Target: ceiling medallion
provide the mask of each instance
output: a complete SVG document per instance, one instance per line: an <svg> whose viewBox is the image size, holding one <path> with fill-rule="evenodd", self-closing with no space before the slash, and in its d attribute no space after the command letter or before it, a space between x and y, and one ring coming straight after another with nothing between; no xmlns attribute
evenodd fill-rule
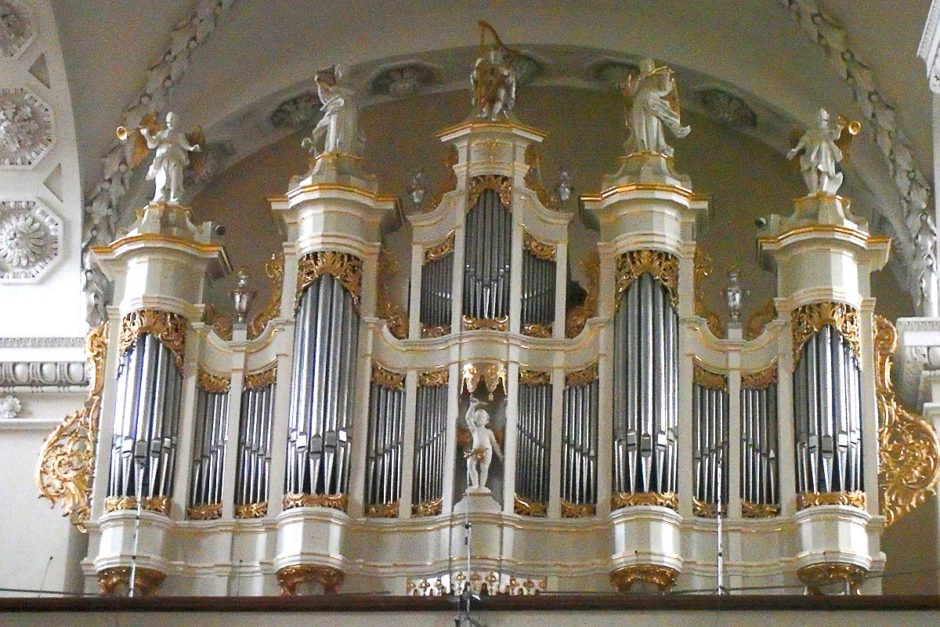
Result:
<svg viewBox="0 0 940 627"><path fill-rule="evenodd" d="M594 79L606 85L610 90L620 92L624 81L631 75L639 75L640 71L638 65L632 63L608 59L601 61L594 65L592 73Z"/></svg>
<svg viewBox="0 0 940 627"><path fill-rule="evenodd" d="M756 128L757 120L756 113L740 98L723 90L716 88L709 88L696 91L696 99L708 118L723 125L738 129Z"/></svg>
<svg viewBox="0 0 940 627"><path fill-rule="evenodd" d="M61 222L57 216L36 201L8 201L0 203L0 282L20 282L36 280L47 270L53 260L58 256L61 242Z"/></svg>
<svg viewBox="0 0 940 627"><path fill-rule="evenodd" d="M0 167L11 167L15 168L32 166L46 153L53 141L52 113L50 107L29 90L24 88L0 89Z"/></svg>
<svg viewBox="0 0 940 627"><path fill-rule="evenodd" d="M34 32L30 18L27 11L20 3L13 0L0 0L0 56L9 57L16 57L33 40Z"/></svg>
<svg viewBox="0 0 940 627"><path fill-rule="evenodd" d="M410 96L419 92L422 88L438 82L437 71L432 66L422 63L413 62L388 67L379 72L370 82L370 92L374 95L387 95L401 97Z"/></svg>
<svg viewBox="0 0 940 627"><path fill-rule="evenodd" d="M270 122L276 128L290 128L299 129L313 125L319 117L322 104L316 92L311 91L283 101L278 106L270 115Z"/></svg>

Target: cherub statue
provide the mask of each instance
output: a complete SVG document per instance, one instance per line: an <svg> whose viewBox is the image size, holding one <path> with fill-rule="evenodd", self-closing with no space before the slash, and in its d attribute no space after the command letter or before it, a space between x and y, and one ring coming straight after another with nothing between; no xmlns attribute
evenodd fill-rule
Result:
<svg viewBox="0 0 940 627"><path fill-rule="evenodd" d="M315 73L318 94L322 107L323 116L308 137L303 140L301 145L315 157L328 153L338 153L360 157L364 141L358 126L358 104L355 97L355 89L343 83L343 67L335 66L331 69Z"/></svg>
<svg viewBox="0 0 940 627"><path fill-rule="evenodd" d="M184 173L185 168L190 165L189 152L202 152L201 130L197 130L189 135L177 130L178 116L172 112L166 114L164 129L155 132L147 126L142 126L139 130L146 142L147 148L155 151L154 159L147 173L146 180L155 180L156 188L152 203L167 202L174 204L179 204L183 189Z"/></svg>
<svg viewBox="0 0 940 627"><path fill-rule="evenodd" d="M672 70L666 66L656 67L653 59L644 59L639 63L640 75L629 75L623 84L623 91L626 102L628 135L626 144L627 154L643 152L659 153L667 157L673 156L673 149L665 140L663 125L669 128L673 135L678 138L686 137L690 131L690 127L681 125L677 90Z"/></svg>
<svg viewBox="0 0 940 627"><path fill-rule="evenodd" d="M511 66L511 62L516 53L503 45L494 30L486 22L480 21L479 25L481 30L481 38L480 55L476 61L470 77L472 93L472 102L477 117L495 121L501 112L508 112L514 107L516 95L516 72ZM495 41L488 49L482 43L485 29L491 32Z"/></svg>
<svg viewBox="0 0 940 627"><path fill-rule="evenodd" d="M465 415L465 419L472 438L470 450L465 453L469 485L467 489L485 489L490 465L494 452L501 461L503 456L493 431L488 427L489 415L486 410L481 407L481 400L471 397L470 404Z"/></svg>
<svg viewBox="0 0 940 627"><path fill-rule="evenodd" d="M843 158L843 153L837 144L848 121L841 117L837 118L835 125L830 124L828 111L821 109L816 114L817 127L806 130L797 143L787 154L787 159L791 160L800 152L800 167L810 195L821 193L831 195L836 194L843 181L843 174L836 171L836 166Z"/></svg>

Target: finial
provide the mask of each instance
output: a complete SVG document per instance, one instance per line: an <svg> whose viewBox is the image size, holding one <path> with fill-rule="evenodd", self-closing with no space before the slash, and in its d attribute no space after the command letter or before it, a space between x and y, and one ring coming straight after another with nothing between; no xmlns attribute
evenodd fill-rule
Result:
<svg viewBox="0 0 940 627"><path fill-rule="evenodd" d="M236 274L236 288L229 292L233 302L236 315L236 324L244 324L247 319L247 314L251 306L253 300L257 292L249 288L249 276L247 272L244 268L239 268Z"/></svg>

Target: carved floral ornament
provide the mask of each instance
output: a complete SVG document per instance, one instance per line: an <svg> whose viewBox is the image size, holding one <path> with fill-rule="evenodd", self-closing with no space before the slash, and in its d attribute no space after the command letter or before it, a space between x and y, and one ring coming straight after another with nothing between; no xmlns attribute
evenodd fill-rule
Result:
<svg viewBox="0 0 940 627"><path fill-rule="evenodd" d="M268 323L280 314L280 303L283 290L284 258L283 253L274 253L265 266L266 275L270 278L271 291L269 299L263 307L251 320L248 326L248 337L253 339L261 335Z"/></svg>
<svg viewBox="0 0 940 627"><path fill-rule="evenodd" d="M923 417L902 407L896 397L891 376L891 363L898 344L897 332L891 322L880 316L876 316L874 345L876 356L876 396L880 424L878 432L879 452L879 479L880 507L887 527L923 503L928 497L936 493L937 482L940 477L940 442L934 429Z"/></svg>
<svg viewBox="0 0 940 627"><path fill-rule="evenodd" d="M741 388L747 390L760 390L765 389L777 383L777 366L775 363L763 370L755 372L742 373Z"/></svg>
<svg viewBox="0 0 940 627"><path fill-rule="evenodd" d="M36 164L48 150L53 143L54 133L51 108L28 89L22 88L0 89L0 167L27 167Z"/></svg>
<svg viewBox="0 0 940 627"><path fill-rule="evenodd" d="M521 498L516 494L514 497L514 513L520 515L534 517L543 517L547 516L547 508L548 504L544 502L533 501Z"/></svg>
<svg viewBox="0 0 940 627"><path fill-rule="evenodd" d="M705 304L704 295L705 279L712 273L712 261L702 248L697 247L694 256L694 279L693 283L694 303L694 310L696 315L704 319L708 328L716 338L722 338L727 334L724 324L717 314L709 310Z"/></svg>
<svg viewBox="0 0 940 627"><path fill-rule="evenodd" d="M182 369L184 357L185 341L187 322L186 318L176 313L152 309L141 309L127 314L122 321L119 340L119 354L122 355L133 346L139 336L149 334L157 338L161 344L173 353L177 368Z"/></svg>
<svg viewBox="0 0 940 627"><path fill-rule="evenodd" d="M820 331L824 326L829 325L839 332L850 345L856 357L860 357L859 338L860 334L857 309L845 303L821 302L801 306L794 309L791 315L793 353L794 361L798 361L802 349L806 342Z"/></svg>
<svg viewBox="0 0 940 627"><path fill-rule="evenodd" d="M628 592L635 583L642 581L656 585L662 592L674 584L678 576L678 571L670 567L652 564L636 564L616 570L610 574L611 585L619 592L624 593Z"/></svg>
<svg viewBox="0 0 940 627"><path fill-rule="evenodd" d="M727 376L707 370L702 364L695 360L693 371L693 383L707 389L728 391L728 381Z"/></svg>
<svg viewBox="0 0 940 627"><path fill-rule="evenodd" d="M655 506L664 507L678 511L678 495L674 492L640 492L632 493L622 492L614 494L610 497L611 510L614 511L625 507L644 506Z"/></svg>
<svg viewBox="0 0 940 627"><path fill-rule="evenodd" d="M259 390L270 385L274 385L276 381L277 371L276 365L267 368L259 372L247 374L245 377L244 389L248 390Z"/></svg>
<svg viewBox="0 0 940 627"><path fill-rule="evenodd" d="M537 144L533 143L527 146L525 153L525 163L529 167L524 178L524 182L527 188L534 191L540 203L549 210L556 211L562 211L558 198L553 195L549 190L545 188L540 178L541 166L541 158Z"/></svg>
<svg viewBox="0 0 940 627"><path fill-rule="evenodd" d="M527 232L524 232L523 243L523 248L537 259L552 262L556 262L556 245L541 242Z"/></svg>
<svg viewBox="0 0 940 627"><path fill-rule="evenodd" d="M362 270L362 261L353 255L334 251L319 251L303 255L298 262L298 270L295 306L299 306L300 299L305 289L323 275L332 275L346 290L352 298L354 307L358 310L361 294Z"/></svg>
<svg viewBox="0 0 940 627"><path fill-rule="evenodd" d="M483 191L489 189L497 192L501 203L506 210L511 210L512 202L512 180L507 177L496 175L482 175L484 176L473 177L470 182L467 208L467 212L474 207Z"/></svg>
<svg viewBox="0 0 940 627"><path fill-rule="evenodd" d="M377 385L393 390L404 390L405 374L391 371L386 369L375 363L372 364L372 382Z"/></svg>
<svg viewBox="0 0 940 627"><path fill-rule="evenodd" d="M622 254L617 261L617 269L615 302L619 308L622 295L626 293L630 286L644 274L649 273L667 289L672 305L677 307L678 295L678 259L673 255L665 252L652 250L635 250Z"/></svg>
<svg viewBox="0 0 940 627"><path fill-rule="evenodd" d="M434 370L419 373L418 380L418 387L435 387L444 386L449 383L449 369L445 368Z"/></svg>
<svg viewBox="0 0 940 627"><path fill-rule="evenodd" d="M277 571L277 577L284 596L292 596L297 594L296 587L303 582L312 581L318 583L326 593L335 593L344 580L344 573L338 569L328 566L312 564L301 564L285 567Z"/></svg>
<svg viewBox="0 0 940 627"><path fill-rule="evenodd" d="M104 369L107 347L107 325L104 323L91 329L86 339L85 350L93 372L88 398L81 409L67 416L46 439L41 448L36 480L41 497L47 498L53 506L60 505L71 522L81 533L86 531L84 524L90 516L92 479L94 475L95 456L104 379Z"/></svg>
<svg viewBox="0 0 940 627"><path fill-rule="evenodd" d="M565 329L566 338L573 338L580 334L589 318L597 315L598 292L600 264L598 255L595 250L588 259L582 262L588 281L584 302L566 312Z"/></svg>
<svg viewBox="0 0 940 627"><path fill-rule="evenodd" d="M590 384L598 380L598 364L596 362L582 369L565 373L565 388L578 387Z"/></svg>
<svg viewBox="0 0 940 627"><path fill-rule="evenodd" d="M214 375L204 370L200 369L197 378L197 386L207 393L220 394L228 393L231 379L227 376L220 376Z"/></svg>
<svg viewBox="0 0 940 627"><path fill-rule="evenodd" d="M0 201L0 281L13 281L34 280L40 277L59 254L62 234L61 222L55 214L36 201Z"/></svg>
<svg viewBox="0 0 940 627"><path fill-rule="evenodd" d="M463 383L468 393L473 394L481 382L484 383L492 399L494 393L501 384L505 393L508 391L507 380L507 374L505 365L501 363L470 363L463 366Z"/></svg>
<svg viewBox="0 0 940 627"><path fill-rule="evenodd" d="M24 6L20 2L13 0L0 0L0 56L9 57L16 57L32 39L34 32L32 21Z"/></svg>
<svg viewBox="0 0 940 627"><path fill-rule="evenodd" d="M543 371L524 369L519 369L519 381L520 385L532 386L543 385L551 385L551 373L547 371Z"/></svg>
<svg viewBox="0 0 940 627"><path fill-rule="evenodd" d="M442 259L454 251L455 237L455 233L452 229L444 238L441 242L424 250L424 264L426 264Z"/></svg>

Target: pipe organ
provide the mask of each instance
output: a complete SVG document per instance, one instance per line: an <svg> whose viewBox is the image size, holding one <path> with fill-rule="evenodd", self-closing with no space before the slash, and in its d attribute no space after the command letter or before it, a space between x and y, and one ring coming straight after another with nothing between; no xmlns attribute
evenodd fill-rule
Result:
<svg viewBox="0 0 940 627"><path fill-rule="evenodd" d="M793 216L772 216L757 242L762 261L779 276L775 314L753 338L731 323L724 338L716 336L696 301L694 258L709 206L665 155L640 151L623 157L598 194L582 196L580 214L599 239L595 250L569 250L571 213L550 202L530 168L543 134L509 118L467 120L438 135L456 154L449 186L429 209L407 215L412 233L408 303L380 303L379 254L396 218L396 199L379 193L357 156L326 152L270 206L286 227L282 271L274 272L273 298L249 325L235 324L230 339L204 322L203 281L229 268L209 225L192 225L187 208L161 203L148 205L128 235L93 252L115 284L106 360L100 361L100 422L87 508L75 514L91 533L85 569L90 583L125 581L130 562L165 594L307 594L337 591L433 594L486 585L489 593L546 591L715 590L719 528L725 537L724 587L844 585L876 593L885 558L878 547L882 528L932 487L924 482L916 495L878 487L903 484L910 469L878 449L902 420L920 420L899 410L875 366L891 358L878 342L868 275L886 263L890 241L871 234L839 196L819 194L797 199ZM598 261L591 291L578 312L566 311L569 263L595 255ZM379 313L397 309L407 331L393 336ZM473 542L464 547L464 521L473 522ZM925 446L935 456L936 438L927 426ZM138 541L133 540L137 502L142 505Z"/></svg>

